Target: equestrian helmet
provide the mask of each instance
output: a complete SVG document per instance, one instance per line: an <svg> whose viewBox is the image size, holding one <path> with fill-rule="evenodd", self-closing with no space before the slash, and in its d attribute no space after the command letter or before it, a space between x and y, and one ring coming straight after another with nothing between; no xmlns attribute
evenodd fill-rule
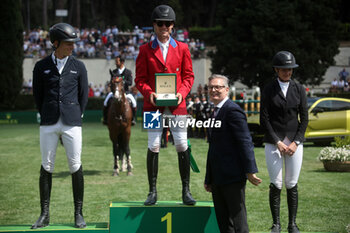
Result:
<svg viewBox="0 0 350 233"><path fill-rule="evenodd" d="M49 31L50 39L51 43L53 44L56 40L60 42L63 41L75 42L79 40L79 39L75 30L71 25L64 23L57 23L51 27Z"/></svg>
<svg viewBox="0 0 350 233"><path fill-rule="evenodd" d="M277 54L273 57L273 61L272 61L274 69L275 68L287 68L285 69L292 68L296 68L299 66L296 62L294 55L290 52L286 51L280 51L276 53Z"/></svg>
<svg viewBox="0 0 350 233"><path fill-rule="evenodd" d="M157 21L171 21L175 22L176 20L176 16L174 11L170 6L166 5L159 5L153 10L151 18L152 22Z"/></svg>

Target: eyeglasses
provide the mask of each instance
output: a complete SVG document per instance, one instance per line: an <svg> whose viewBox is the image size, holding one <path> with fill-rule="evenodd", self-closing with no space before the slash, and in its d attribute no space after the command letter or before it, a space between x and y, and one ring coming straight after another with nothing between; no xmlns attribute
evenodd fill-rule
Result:
<svg viewBox="0 0 350 233"><path fill-rule="evenodd" d="M166 27L170 27L173 23L172 21L155 21L158 27L162 27L164 24Z"/></svg>
<svg viewBox="0 0 350 233"><path fill-rule="evenodd" d="M208 86L209 91L210 90L219 91L227 86L222 86L216 85L218 86Z"/></svg>

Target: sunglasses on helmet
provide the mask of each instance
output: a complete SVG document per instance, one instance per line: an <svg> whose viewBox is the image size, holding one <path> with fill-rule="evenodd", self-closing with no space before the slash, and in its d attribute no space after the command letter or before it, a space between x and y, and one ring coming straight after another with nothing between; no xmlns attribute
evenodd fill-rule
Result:
<svg viewBox="0 0 350 233"><path fill-rule="evenodd" d="M156 23L158 27L162 27L164 24L166 27L170 27L173 23L172 21L155 21L155 23Z"/></svg>

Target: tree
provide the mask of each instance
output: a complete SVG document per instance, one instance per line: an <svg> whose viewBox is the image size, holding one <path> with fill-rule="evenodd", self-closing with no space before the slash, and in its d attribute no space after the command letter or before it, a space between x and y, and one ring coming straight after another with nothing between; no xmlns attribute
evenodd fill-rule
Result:
<svg viewBox="0 0 350 233"><path fill-rule="evenodd" d="M2 23L0 27L0 43L2 48L0 55L0 81L1 85L0 94L0 108L11 108L13 105L22 87L23 79L22 75L23 53L23 27L21 11L21 0L3 0L0 9L1 13L0 20Z"/></svg>
<svg viewBox="0 0 350 233"><path fill-rule="evenodd" d="M262 86L273 77L272 58L277 51L284 50L292 52L301 68L295 70L294 78L304 84L320 84L327 68L335 63L333 58L338 52L337 29L339 23L336 19L334 7L339 6L331 0L299 0L295 1L283 0L255 0L237 1L223 0L218 7L217 16L222 29L216 41L216 51L211 54L212 60L212 72L228 75L231 81L239 80L250 87L254 85Z"/></svg>

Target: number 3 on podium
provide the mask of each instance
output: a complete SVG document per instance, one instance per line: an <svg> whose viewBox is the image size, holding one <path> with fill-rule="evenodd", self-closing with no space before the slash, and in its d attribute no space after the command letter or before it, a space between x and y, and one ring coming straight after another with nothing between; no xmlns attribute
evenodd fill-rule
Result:
<svg viewBox="0 0 350 233"><path fill-rule="evenodd" d="M165 216L161 218L161 222L167 221L167 233L172 233L172 213L170 212L168 212Z"/></svg>

